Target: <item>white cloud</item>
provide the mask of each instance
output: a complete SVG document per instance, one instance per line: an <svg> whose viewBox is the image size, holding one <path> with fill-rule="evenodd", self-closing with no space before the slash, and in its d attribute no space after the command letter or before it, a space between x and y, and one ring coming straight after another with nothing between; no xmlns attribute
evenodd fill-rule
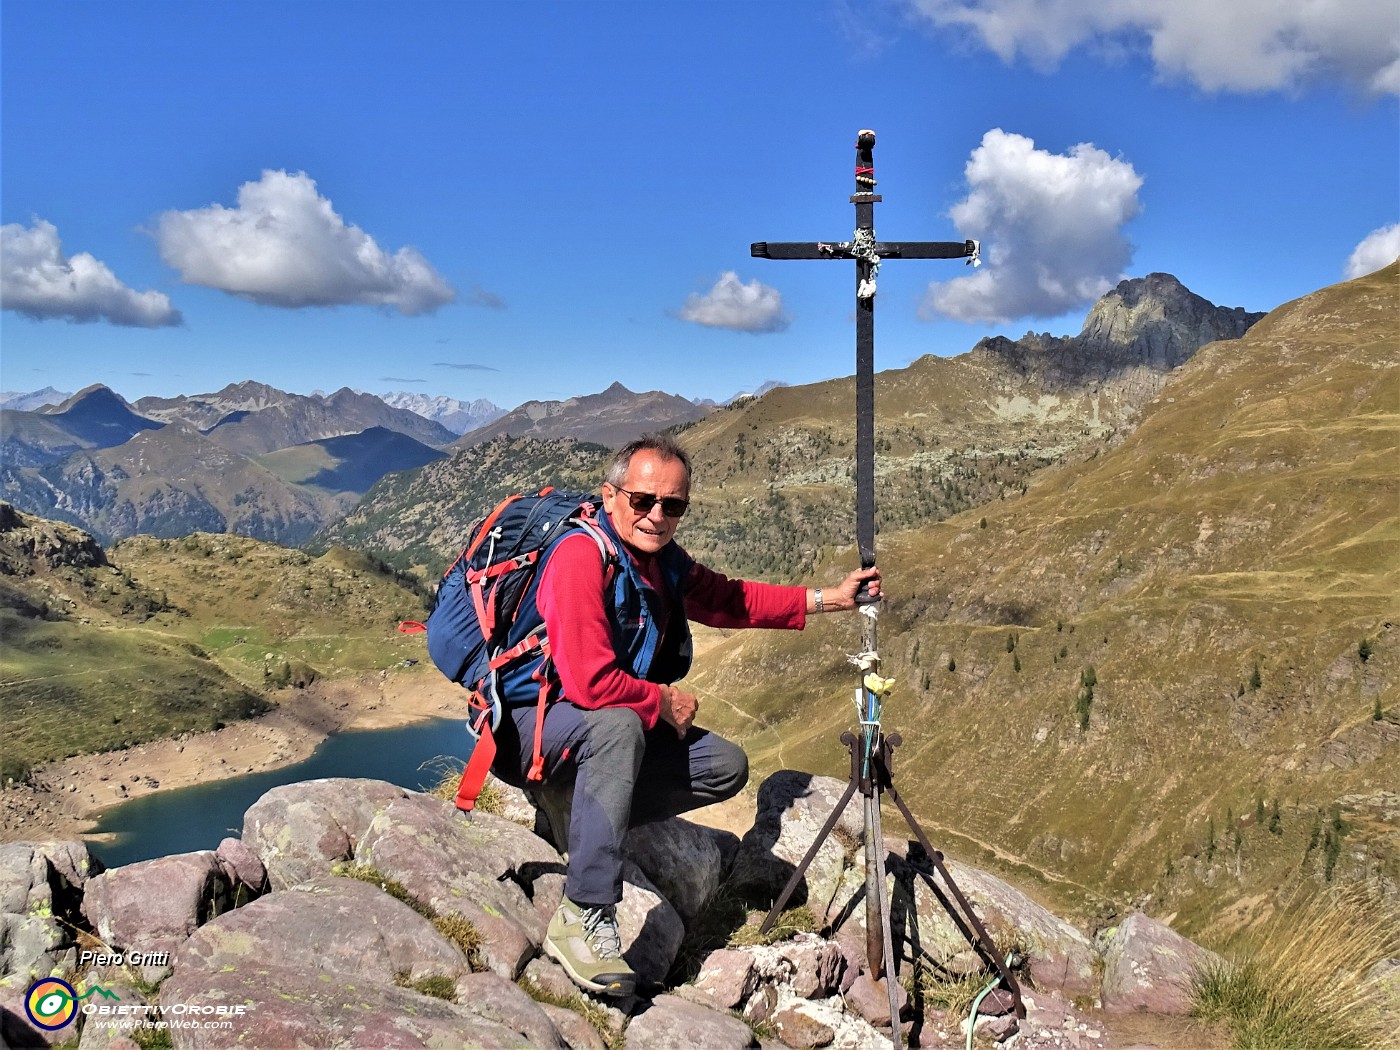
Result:
<svg viewBox="0 0 1400 1050"><path fill-rule="evenodd" d="M1379 228L1368 235L1359 243L1350 256L1345 267L1345 278L1349 280L1369 274L1395 261L1400 255L1400 223Z"/></svg>
<svg viewBox="0 0 1400 1050"><path fill-rule="evenodd" d="M1302 0L1290 3L1277 0L908 0L916 12L937 26L962 28L972 34L1008 63L1022 56L1041 69L1054 69L1074 47L1085 44L1111 50L1146 46L1161 75L1184 78L1209 91L1250 91L1288 90L1315 80L1343 80L1370 94L1400 94L1400 8L1391 0Z"/></svg>
<svg viewBox="0 0 1400 1050"><path fill-rule="evenodd" d="M105 320L116 325L136 327L162 327L182 324L182 317L165 294L155 291L137 292L122 283L106 265L86 251L65 259L57 229L53 224L38 218L31 229L17 223L0 226L0 300L5 308L35 319L64 319L81 324Z"/></svg>
<svg viewBox="0 0 1400 1050"><path fill-rule="evenodd" d="M1143 181L1129 163L1112 157L1091 144L1078 144L1063 156L1037 149L1030 138L995 129L988 131L964 168L971 192L949 212L961 235L982 240L985 266L967 276L931 284L920 313L926 319L938 314L967 322L1002 323L1021 317L1053 317L1092 302L1120 280L1132 257L1132 248L1121 228L1139 212L1138 191Z"/></svg>
<svg viewBox="0 0 1400 1050"><path fill-rule="evenodd" d="M415 248L404 247L390 255L359 227L346 223L305 173L265 170L260 180L241 185L236 209L216 204L197 210L164 212L157 221L156 236L162 258L188 283L219 289L260 304L293 308L354 304L393 307L406 316L428 313L456 300L456 293Z"/></svg>
<svg viewBox="0 0 1400 1050"><path fill-rule="evenodd" d="M742 283L734 271L725 271L707 294L691 293L678 314L681 319L702 325L755 333L770 333L785 330L791 319L784 313L781 294L777 290L762 284L756 279L747 284Z"/></svg>

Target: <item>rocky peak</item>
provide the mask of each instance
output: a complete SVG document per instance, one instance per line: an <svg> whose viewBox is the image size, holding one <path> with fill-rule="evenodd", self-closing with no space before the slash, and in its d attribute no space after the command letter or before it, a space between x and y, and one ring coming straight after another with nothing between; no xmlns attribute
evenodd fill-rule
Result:
<svg viewBox="0 0 1400 1050"><path fill-rule="evenodd" d="M129 410L130 407L126 401L108 387L99 383L90 385L77 392L61 404L53 414L70 412L76 408L86 411L94 411L116 407Z"/></svg>
<svg viewBox="0 0 1400 1050"><path fill-rule="evenodd" d="M1093 305L1079 334L1071 337L1029 332L1015 341L999 335L982 339L973 350L974 359L1009 367L1054 389L1118 377L1131 382L1141 395L1154 391L1168 372L1189 360L1205 343L1240 337L1265 314L1218 306L1185 288L1172 274L1155 273L1121 282Z"/></svg>
<svg viewBox="0 0 1400 1050"><path fill-rule="evenodd" d="M1125 280L1099 299L1090 311L1078 337L1074 341L1078 350L1098 356L1105 355L1122 361L1168 370L1186 362L1202 345L1216 340L1239 338L1263 313L1249 313L1240 308L1219 307L1187 289L1172 274L1154 273L1146 277Z"/></svg>

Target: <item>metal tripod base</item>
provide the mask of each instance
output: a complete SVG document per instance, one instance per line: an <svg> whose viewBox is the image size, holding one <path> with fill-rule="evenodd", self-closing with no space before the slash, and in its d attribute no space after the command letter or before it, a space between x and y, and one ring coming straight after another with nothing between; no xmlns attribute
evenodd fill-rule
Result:
<svg viewBox="0 0 1400 1050"><path fill-rule="evenodd" d="M839 738L851 754L851 771L846 789L759 928L763 934L770 930L858 789L865 802L865 837L867 880L867 954L871 975L877 979L883 975L890 998L891 1039L896 1047L903 1045L894 982L896 975L890 933L890 901L885 879L885 851L879 818L881 798L888 793L923 849L927 865L911 863L911 868L924 878L933 894L975 952L999 977L999 983L1013 996L1015 1017L1025 1019L1026 1011L1016 978L1000 956L982 923L944 865L944 854L934 848L893 785L891 765L892 750L903 742L898 733L886 737L877 731L877 746L873 748L866 772L862 775L862 740L848 731ZM934 880L933 871L940 875L947 891Z"/></svg>

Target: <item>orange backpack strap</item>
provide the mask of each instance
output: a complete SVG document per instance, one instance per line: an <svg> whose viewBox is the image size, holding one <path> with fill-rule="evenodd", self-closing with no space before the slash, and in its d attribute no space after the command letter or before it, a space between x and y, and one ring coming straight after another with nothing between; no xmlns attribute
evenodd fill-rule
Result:
<svg viewBox="0 0 1400 1050"><path fill-rule="evenodd" d="M473 749L471 756L464 769L454 800L457 809L469 813L473 811L497 752L497 748L489 719L483 721L483 727Z"/></svg>
<svg viewBox="0 0 1400 1050"><path fill-rule="evenodd" d="M539 685L537 709L533 735L533 749L532 762L526 778L534 783L544 780L544 758L542 748L543 727L551 684L549 673L552 667L552 661L549 655L548 639L542 645L546 657L531 676Z"/></svg>

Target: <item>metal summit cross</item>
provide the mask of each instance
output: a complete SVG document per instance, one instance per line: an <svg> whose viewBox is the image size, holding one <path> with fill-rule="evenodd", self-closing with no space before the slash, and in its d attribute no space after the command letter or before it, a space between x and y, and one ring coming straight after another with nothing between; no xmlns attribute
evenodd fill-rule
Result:
<svg viewBox="0 0 1400 1050"><path fill-rule="evenodd" d="M947 871L942 852L934 849L895 788L891 768L893 749L902 742L898 734L884 736L880 723L883 696L890 683L880 677L875 613L879 599L872 599L863 588L856 601L862 605L862 652L851 659L863 677L855 695L861 734L843 733L840 740L850 752L851 770L847 788L760 927L764 933L771 928L857 789L863 796L865 829L867 958L872 978L883 980L888 995L892 1042L902 1046L883 835L880 819L881 798L887 793L917 837L923 856L910 849L911 867L923 878L945 911L995 976L975 1002L973 1011L996 986L1004 997L997 1012L1014 1011L1018 1018L1026 1017L1018 983L974 911ZM753 242L750 253L756 258L818 260L844 259L856 261L856 539L863 568L875 565L874 440L874 304L877 272L883 259L963 259L976 266L980 261L979 242L879 242L873 231L873 206L883 198L874 193L873 130L858 132L855 172L856 191L850 198L857 214L854 238L847 242Z"/></svg>
<svg viewBox="0 0 1400 1050"><path fill-rule="evenodd" d="M862 129L857 135L855 171L856 192L848 199L855 205L856 225L853 240L846 242L754 242L751 246L752 257L779 260L856 260L856 485L857 541L863 568L875 565L874 487L874 307L878 269L884 259L965 259L968 264L980 265L979 241L941 242L877 242L873 228L874 205L883 199L874 192L873 150L876 132Z"/></svg>

